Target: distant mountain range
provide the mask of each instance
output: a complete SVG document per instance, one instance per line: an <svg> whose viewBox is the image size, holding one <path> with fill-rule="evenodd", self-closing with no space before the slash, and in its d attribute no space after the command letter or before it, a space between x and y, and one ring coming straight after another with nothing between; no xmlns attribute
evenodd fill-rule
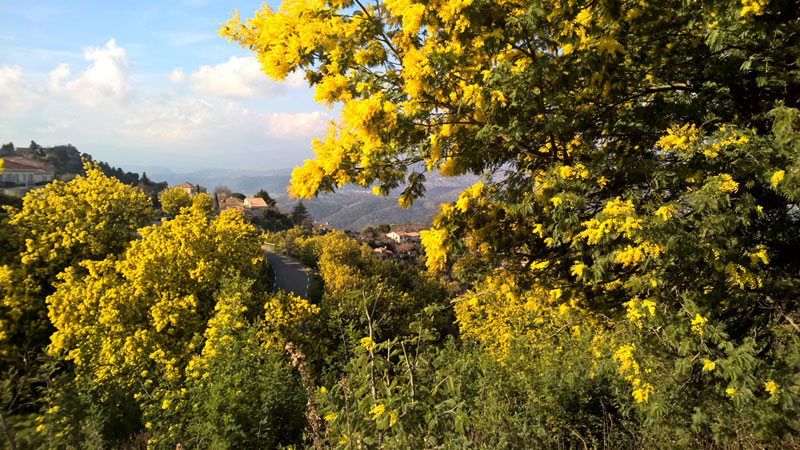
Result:
<svg viewBox="0 0 800 450"><path fill-rule="evenodd" d="M470 175L454 178L446 178L436 174L428 174L427 189L425 198L419 199L407 210L397 204L399 193L384 197L374 196L370 190L352 186L346 186L334 194L322 195L316 198L302 201L312 217L316 222L326 223L338 229L360 230L367 226L382 224L420 223L429 224L438 211L439 204L455 201L463 189L477 182L478 177ZM286 189L289 184L291 169L240 170L236 169L209 169L185 173L177 173L162 167L129 167L138 172L146 172L150 179L166 180L171 186L188 182L206 187L210 193L218 186L226 186L232 191L251 195L261 189L268 191L282 209L289 212L297 201L289 198Z"/></svg>
<svg viewBox="0 0 800 450"><path fill-rule="evenodd" d="M455 201L462 190L478 181L478 177L470 175L459 177L445 178L435 172L427 175L425 198L419 199L407 210L398 205L399 192L383 197L374 196L370 190L348 185L334 193L303 201L310 215L315 221L328 224L339 229L360 230L368 226L383 224L397 224L410 223L429 224L437 213L440 204ZM173 186L188 182L206 187L209 193L213 193L217 186L226 186L233 192L239 192L249 196L264 188L285 212L289 212L298 201L289 198L286 189L290 181L292 168L238 169L206 169L181 174L163 166L127 166L125 171L100 162L101 167L107 175L114 176L127 184L140 185L145 179L153 195L168 185ZM44 148L32 141L29 148L16 148L10 143L0 147L0 156L20 155L44 161L53 165L57 176L83 173L82 158L91 159L91 155L80 153L73 145L66 145ZM165 180L157 184L151 180Z"/></svg>

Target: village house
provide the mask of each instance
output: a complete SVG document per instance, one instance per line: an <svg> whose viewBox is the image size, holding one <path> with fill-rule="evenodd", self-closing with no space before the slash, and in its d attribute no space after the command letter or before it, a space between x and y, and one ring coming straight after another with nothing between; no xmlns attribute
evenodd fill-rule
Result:
<svg viewBox="0 0 800 450"><path fill-rule="evenodd" d="M54 170L44 163L32 160L22 157L3 157L3 171L0 175L0 191L7 195L21 196L31 190L41 187L54 180Z"/></svg>
<svg viewBox="0 0 800 450"><path fill-rule="evenodd" d="M185 191L189 196L193 196L200 193L207 193L206 188L199 185L189 183L185 182L177 186L176 187Z"/></svg>
<svg viewBox="0 0 800 450"><path fill-rule="evenodd" d="M251 216L257 216L262 214L264 210L269 208L264 199L257 197L246 197L243 202L243 209L246 215Z"/></svg>
<svg viewBox="0 0 800 450"><path fill-rule="evenodd" d="M332 231L333 231L333 227L331 227L328 223L324 223L312 222L312 229L318 233L322 235L326 234Z"/></svg>
<svg viewBox="0 0 800 450"><path fill-rule="evenodd" d="M372 250L375 257L379 260L384 260L392 257L393 256L393 252L389 250L385 247L379 247Z"/></svg>
<svg viewBox="0 0 800 450"><path fill-rule="evenodd" d="M237 197L231 196L219 202L219 211L223 211L227 209L236 209L242 211L246 216L254 217L262 215L264 210L269 208L264 199L257 197L248 197L243 200Z"/></svg>
<svg viewBox="0 0 800 450"><path fill-rule="evenodd" d="M398 243L415 242L420 242L420 233L416 232L412 232L392 231L394 232L387 233L386 236L387 237Z"/></svg>
<svg viewBox="0 0 800 450"><path fill-rule="evenodd" d="M223 211L227 209L233 209L244 210L244 201L236 197L230 196L219 202L219 210Z"/></svg>

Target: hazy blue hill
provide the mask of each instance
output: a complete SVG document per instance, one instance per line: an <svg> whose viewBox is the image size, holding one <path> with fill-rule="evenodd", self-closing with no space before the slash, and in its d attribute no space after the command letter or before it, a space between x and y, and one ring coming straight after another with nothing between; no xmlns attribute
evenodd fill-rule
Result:
<svg viewBox="0 0 800 450"><path fill-rule="evenodd" d="M410 222L429 223L437 212L440 203L455 201L463 189L477 181L477 177L471 176L448 178L430 174L428 178L426 197L419 200L406 211L396 203L400 193L386 197L378 197L372 194L370 190L352 186L345 186L338 192L303 201L313 219L322 223L327 223L336 228L358 230L370 225L385 223L395 224ZM209 169L185 173L178 173L153 167L140 167L139 170L146 170L149 178L166 180L171 185L189 182L203 186L211 192L218 186L226 186L232 191L251 195L261 189L266 189L284 211L290 211L296 201L288 197L285 187L289 184L291 169Z"/></svg>
<svg viewBox="0 0 800 450"><path fill-rule="evenodd" d="M269 170L208 169L186 173L178 173L170 171L160 171L156 168L144 168L147 172L149 177L156 179L165 179L171 186L187 182L200 185L207 188L210 193L218 186L226 186L234 192L240 192L248 194L253 194L259 190L264 189L271 193L285 193L285 188L289 183L291 169Z"/></svg>
<svg viewBox="0 0 800 450"><path fill-rule="evenodd" d="M327 223L336 228L343 229L359 230L365 227L384 223L397 224L409 222L429 224L438 211L439 204L455 201L463 189L475 182L476 177L462 177L459 184L448 180L445 186L432 187L426 191L426 197L417 200L408 210L401 208L397 202L399 195L391 195L387 197L374 196L371 191L355 188L344 189L338 192L303 201L313 219L319 222ZM284 195L277 199L279 204L287 210L295 202Z"/></svg>

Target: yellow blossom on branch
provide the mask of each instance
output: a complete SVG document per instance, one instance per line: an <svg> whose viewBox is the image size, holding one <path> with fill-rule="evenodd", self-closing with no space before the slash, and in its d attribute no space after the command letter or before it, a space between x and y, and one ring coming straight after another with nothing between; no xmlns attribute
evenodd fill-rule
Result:
<svg viewBox="0 0 800 450"><path fill-rule="evenodd" d="M386 408L386 406L382 404L378 404L368 412L373 415L372 419L373 421L378 419L385 412Z"/></svg>
<svg viewBox="0 0 800 450"><path fill-rule="evenodd" d="M775 172L774 172L770 179L770 183L771 183L773 187L777 187L780 182L784 179L785 175L785 171L783 170L779 170Z"/></svg>
<svg viewBox="0 0 800 450"><path fill-rule="evenodd" d="M363 348L369 352L371 352L378 345L369 337L365 337L360 340L360 341Z"/></svg>

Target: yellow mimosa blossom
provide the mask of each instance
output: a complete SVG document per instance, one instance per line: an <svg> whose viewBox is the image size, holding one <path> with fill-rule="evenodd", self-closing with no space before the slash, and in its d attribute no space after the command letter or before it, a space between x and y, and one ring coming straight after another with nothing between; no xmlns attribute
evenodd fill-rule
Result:
<svg viewBox="0 0 800 450"><path fill-rule="evenodd" d="M584 270L586 266L582 263L575 261L574 265L571 268L570 273L575 276L580 277L583 275Z"/></svg>
<svg viewBox="0 0 800 450"><path fill-rule="evenodd" d="M739 16L744 17L750 15L756 16L760 15L764 13L764 9L768 3L768 0L741 0L742 9Z"/></svg>
<svg viewBox="0 0 800 450"><path fill-rule="evenodd" d="M699 134L694 124L687 124L680 127L672 127L667 130L667 135L659 139L658 145L666 151L673 150L687 150L693 147L695 143L699 140Z"/></svg>
<svg viewBox="0 0 800 450"><path fill-rule="evenodd" d="M372 420L376 420L384 413L386 409L385 405L381 404L379 404L369 411L369 413L373 415Z"/></svg>
<svg viewBox="0 0 800 450"><path fill-rule="evenodd" d="M719 180L719 191L726 193L735 193L738 189L739 183L733 180L729 174L722 174L717 177Z"/></svg>
<svg viewBox="0 0 800 450"><path fill-rule="evenodd" d="M665 221L671 218L676 212L675 208L671 205L666 205L660 207L656 210L654 214L659 217Z"/></svg>
<svg viewBox="0 0 800 450"><path fill-rule="evenodd" d="M770 395L774 396L778 388L778 385L772 380L768 380L768 381L764 383L765 387L765 391L769 393Z"/></svg>
<svg viewBox="0 0 800 450"><path fill-rule="evenodd" d="M775 172L774 172L770 179L770 183L771 183L773 187L777 187L778 184L784 179L785 175L785 171L783 170L779 170Z"/></svg>
<svg viewBox="0 0 800 450"><path fill-rule="evenodd" d="M367 351L371 351L375 348L377 344L369 337L365 337L360 340L361 344Z"/></svg>
<svg viewBox="0 0 800 450"><path fill-rule="evenodd" d="M698 313L691 322L691 331L701 336L703 335L703 326L707 323L708 319L703 317Z"/></svg>

